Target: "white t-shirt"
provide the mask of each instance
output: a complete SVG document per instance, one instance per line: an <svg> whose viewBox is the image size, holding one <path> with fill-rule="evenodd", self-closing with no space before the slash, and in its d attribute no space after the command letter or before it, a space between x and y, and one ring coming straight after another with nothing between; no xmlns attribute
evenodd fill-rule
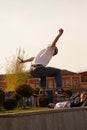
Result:
<svg viewBox="0 0 87 130"><path fill-rule="evenodd" d="M63 101L65 102L60 102L56 103L55 107L54 108L54 109L63 108L64 108L66 104L66 108L70 108L70 102L68 101Z"/></svg>
<svg viewBox="0 0 87 130"><path fill-rule="evenodd" d="M52 47L48 46L48 47L40 51L34 59L31 64L36 64L34 65L39 64L43 64L41 65L46 66L52 58L53 55L55 50L55 47Z"/></svg>

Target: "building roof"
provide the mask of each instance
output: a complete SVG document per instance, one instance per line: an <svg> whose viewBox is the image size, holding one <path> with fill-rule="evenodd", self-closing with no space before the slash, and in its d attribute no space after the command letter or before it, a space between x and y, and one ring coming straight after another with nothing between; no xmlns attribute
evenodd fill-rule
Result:
<svg viewBox="0 0 87 130"><path fill-rule="evenodd" d="M84 72L80 72L79 74L87 76L87 71L82 71Z"/></svg>
<svg viewBox="0 0 87 130"><path fill-rule="evenodd" d="M78 73L76 73L71 71L65 70L63 70L61 71L62 75L73 75Z"/></svg>

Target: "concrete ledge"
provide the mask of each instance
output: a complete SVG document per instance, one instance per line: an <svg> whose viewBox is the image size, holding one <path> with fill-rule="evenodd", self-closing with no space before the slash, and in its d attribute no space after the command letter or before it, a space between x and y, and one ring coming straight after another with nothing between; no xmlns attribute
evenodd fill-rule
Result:
<svg viewBox="0 0 87 130"><path fill-rule="evenodd" d="M87 130L87 108L85 107L86 108L76 107L78 108L73 108L67 109L65 108L57 110L50 110L44 111L30 112L20 113L4 114L0 114L0 130Z"/></svg>

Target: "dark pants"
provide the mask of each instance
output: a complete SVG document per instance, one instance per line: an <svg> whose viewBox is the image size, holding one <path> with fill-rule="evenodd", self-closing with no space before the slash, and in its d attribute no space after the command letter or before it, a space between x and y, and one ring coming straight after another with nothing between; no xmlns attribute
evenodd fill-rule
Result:
<svg viewBox="0 0 87 130"><path fill-rule="evenodd" d="M47 87L46 86L46 77L55 77L56 88L62 88L62 79L61 70L56 68L50 67L49 67L39 66L41 67L31 68L30 71L31 76L38 78L40 78L40 86L43 88Z"/></svg>

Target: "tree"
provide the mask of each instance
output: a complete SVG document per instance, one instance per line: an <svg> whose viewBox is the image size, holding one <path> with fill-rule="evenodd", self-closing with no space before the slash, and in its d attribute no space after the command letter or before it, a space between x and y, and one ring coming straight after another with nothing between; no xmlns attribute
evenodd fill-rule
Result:
<svg viewBox="0 0 87 130"><path fill-rule="evenodd" d="M11 60L10 62L10 57L7 61L6 70L5 81L7 84L6 92L7 91L14 91L16 86L26 83L28 76L28 72L26 70L25 64L19 64L17 61L17 57L19 56L23 59L25 53L24 50L23 50L19 48L19 49L16 54L17 55L13 55L11 59Z"/></svg>
<svg viewBox="0 0 87 130"><path fill-rule="evenodd" d="M23 85L20 85L15 88L15 92L19 94L20 95L22 96L20 97L27 97L28 98L33 95L34 90L33 89L30 85L25 84L21 84Z"/></svg>
<svg viewBox="0 0 87 130"><path fill-rule="evenodd" d="M23 101L21 106L23 106L23 108L26 108L27 104L29 103L28 98L30 98L33 95L33 92L34 92L33 88L30 85L27 84L23 84L16 87L15 92L16 92L16 94L20 95L20 97L23 97L21 99L24 99L22 100ZM19 101L19 100L18 100ZM18 103L19 104L19 103ZM19 105L18 106L19 106Z"/></svg>

